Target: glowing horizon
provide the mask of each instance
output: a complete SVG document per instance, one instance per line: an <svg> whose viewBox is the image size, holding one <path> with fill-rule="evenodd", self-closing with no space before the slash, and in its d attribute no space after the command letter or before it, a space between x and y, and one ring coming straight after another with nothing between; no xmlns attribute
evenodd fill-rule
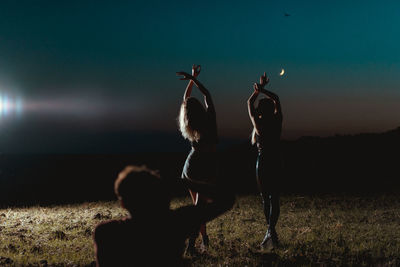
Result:
<svg viewBox="0 0 400 267"><path fill-rule="evenodd" d="M252 129L246 109L246 101L252 91L252 85L264 71L271 77L269 89L278 94L281 100L284 118L283 137L292 139L305 135L319 135L324 136L365 132L381 132L398 127L400 123L400 51L399 16L400 2L389 1L384 4L369 0L361 2L336 1L327 3L319 1L252 2L234 3L226 1L212 2L207 1L182 4L178 1L134 2L115 1L98 3L84 2L68 4L45 0L38 4L27 1L22 5L10 1L2 4L0 11L0 58L0 92L8 96L0 100L2 125L7 121L7 130L16 132L25 127L34 132L44 133L51 130L56 122L63 124L66 132L79 132L85 129L111 131L156 131L173 133L177 131L176 119L186 83L174 76L176 71L190 71L191 64L200 64L202 69L199 79L211 92L216 108L220 137L247 138ZM10 134L7 140L10 144L19 142ZM19 113L21 120L12 120L14 113ZM198 92L194 89L194 96L202 98Z"/></svg>

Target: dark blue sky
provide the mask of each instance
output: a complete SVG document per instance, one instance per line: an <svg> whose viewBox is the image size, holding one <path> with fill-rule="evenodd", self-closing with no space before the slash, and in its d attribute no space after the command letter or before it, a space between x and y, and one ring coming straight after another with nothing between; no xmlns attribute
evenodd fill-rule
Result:
<svg viewBox="0 0 400 267"><path fill-rule="evenodd" d="M284 115L284 138L294 138L303 135L329 135L388 130L400 126L400 1L217 1L101 1L0 1L0 97L12 99L22 99L23 108L18 116L3 110L0 123L3 139L8 145L17 142L12 134L4 135L5 128L13 133L34 131L38 135L59 129L64 132L88 133L118 131L142 132L151 131L176 132L176 117L186 83L175 78L175 71L190 71L191 63L201 64L203 69L199 78L212 92L217 110L219 131L222 136L246 138L251 130L246 108L246 101L258 76L265 70L271 77L270 88L281 96ZM287 73L281 77L277 74L283 67Z"/></svg>

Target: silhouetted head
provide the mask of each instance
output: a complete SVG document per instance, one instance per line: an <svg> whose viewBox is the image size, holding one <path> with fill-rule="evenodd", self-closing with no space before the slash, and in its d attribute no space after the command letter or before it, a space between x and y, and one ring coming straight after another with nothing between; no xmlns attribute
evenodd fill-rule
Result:
<svg viewBox="0 0 400 267"><path fill-rule="evenodd" d="M207 118L205 109L199 100L193 97L190 97L183 101L181 107L179 117L179 128L184 138L185 138L191 141L198 141L203 131L206 127Z"/></svg>
<svg viewBox="0 0 400 267"><path fill-rule="evenodd" d="M258 118L267 117L274 115L275 111L275 105L274 101L270 98L263 98L259 100L256 110L257 114L260 117Z"/></svg>
<svg viewBox="0 0 400 267"><path fill-rule="evenodd" d="M114 187L115 193L120 201L122 206L128 210L132 214L136 212L139 213L152 213L157 214L157 212L164 211L169 209L170 200L164 184L157 171L149 169L144 165L140 166L128 166L120 172L115 182Z"/></svg>

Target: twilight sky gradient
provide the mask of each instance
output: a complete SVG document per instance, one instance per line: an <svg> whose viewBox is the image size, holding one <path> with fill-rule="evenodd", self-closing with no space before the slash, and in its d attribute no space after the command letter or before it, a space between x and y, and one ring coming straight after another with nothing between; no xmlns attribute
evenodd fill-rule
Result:
<svg viewBox="0 0 400 267"><path fill-rule="evenodd" d="M23 108L21 112L2 111L0 118L0 144L12 152L12 146L22 134L36 136L70 132L79 138L79 133L138 132L155 131L175 133L177 114L186 83L175 77L175 71L190 71L191 63L201 64L203 68L199 78L212 93L217 110L218 127L221 136L247 138L251 130L245 103L252 90L252 85L264 70L271 76L270 89L280 95L284 114L284 138L296 138L303 135L326 135L384 131L400 126L400 1L218 1L149 1L0 1L0 97L23 101ZM287 73L281 78L278 74L283 67ZM284 13L292 14L285 18Z"/></svg>

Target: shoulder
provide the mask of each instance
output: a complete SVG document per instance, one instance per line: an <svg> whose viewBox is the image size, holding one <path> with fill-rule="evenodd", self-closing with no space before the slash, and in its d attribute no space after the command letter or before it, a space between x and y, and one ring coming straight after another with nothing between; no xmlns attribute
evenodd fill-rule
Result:
<svg viewBox="0 0 400 267"><path fill-rule="evenodd" d="M112 236L126 223L126 222L125 218L121 220L112 220L103 222L97 225L95 228L93 235L94 240L97 241L110 238Z"/></svg>

